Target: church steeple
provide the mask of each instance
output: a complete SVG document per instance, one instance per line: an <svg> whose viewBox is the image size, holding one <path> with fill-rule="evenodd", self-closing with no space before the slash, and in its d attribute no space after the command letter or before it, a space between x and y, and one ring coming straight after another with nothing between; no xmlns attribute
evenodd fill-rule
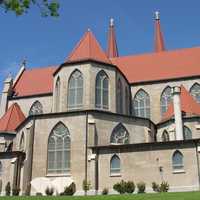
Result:
<svg viewBox="0 0 200 200"><path fill-rule="evenodd" d="M118 51L116 39L115 32L114 24L114 20L112 17L110 20L109 30L108 37L107 55L109 58L118 57Z"/></svg>
<svg viewBox="0 0 200 200"><path fill-rule="evenodd" d="M154 49L155 47L155 52L160 52L165 50L165 48L163 36L161 29L160 20L160 14L157 10L155 13L155 44Z"/></svg>

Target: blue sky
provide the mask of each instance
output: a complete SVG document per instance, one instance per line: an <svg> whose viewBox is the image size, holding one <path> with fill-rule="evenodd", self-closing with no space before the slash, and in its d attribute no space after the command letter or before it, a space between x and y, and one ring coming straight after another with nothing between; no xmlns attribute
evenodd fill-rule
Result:
<svg viewBox="0 0 200 200"><path fill-rule="evenodd" d="M6 13L0 8L0 87L2 90L2 82L10 71L13 75L20 69L19 65L24 57L27 59L27 68L39 67L58 64L62 63L74 46L80 39L86 30L90 28L104 49L106 48L107 33L109 20L112 16L115 20L116 33L120 55L136 54L153 51L153 30L154 32L153 12L158 9L161 13L161 23L167 49L186 48L196 46L200 46L200 0L174 0L172 1L156 0L66 0L60 0L60 17L55 19L50 17L46 18L41 17L38 8L31 8L28 13L23 16L17 17L12 13Z"/></svg>

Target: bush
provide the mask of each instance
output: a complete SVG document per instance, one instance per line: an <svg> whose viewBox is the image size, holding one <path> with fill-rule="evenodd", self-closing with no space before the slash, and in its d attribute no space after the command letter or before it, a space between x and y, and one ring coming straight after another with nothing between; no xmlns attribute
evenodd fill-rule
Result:
<svg viewBox="0 0 200 200"><path fill-rule="evenodd" d="M169 186L168 182L165 182L165 181L161 183L160 186L160 192L168 192L169 188Z"/></svg>
<svg viewBox="0 0 200 200"><path fill-rule="evenodd" d="M130 181L129 181L125 183L125 192L131 194L129 193L133 193L135 190L135 186L134 182Z"/></svg>
<svg viewBox="0 0 200 200"><path fill-rule="evenodd" d="M44 195L40 192L38 192L37 191L36 196L42 196Z"/></svg>
<svg viewBox="0 0 200 200"><path fill-rule="evenodd" d="M108 188L104 188L101 193L103 195L107 195L109 192Z"/></svg>
<svg viewBox="0 0 200 200"><path fill-rule="evenodd" d="M91 183L89 181L83 180L82 187L86 194L87 194L87 192L90 188Z"/></svg>
<svg viewBox="0 0 200 200"><path fill-rule="evenodd" d="M52 196L54 192L54 188L51 188L47 187L45 191L45 192L47 196Z"/></svg>
<svg viewBox="0 0 200 200"><path fill-rule="evenodd" d="M145 193L146 185L144 182L139 182L138 184L137 182L138 193Z"/></svg>
<svg viewBox="0 0 200 200"><path fill-rule="evenodd" d="M10 182L8 182L5 187L6 196L10 196L11 192L11 189Z"/></svg>
<svg viewBox="0 0 200 200"><path fill-rule="evenodd" d="M159 184L155 183L157 182L152 182L152 188L154 192L160 192L160 188Z"/></svg>
<svg viewBox="0 0 200 200"><path fill-rule="evenodd" d="M20 190L20 188L13 188L12 191L12 195L15 196L19 196Z"/></svg>
<svg viewBox="0 0 200 200"><path fill-rule="evenodd" d="M60 194L61 196L65 195L68 196L66 195L72 196L76 191L76 187L75 183L71 183L67 188L66 186L64 192Z"/></svg>
<svg viewBox="0 0 200 200"><path fill-rule="evenodd" d="M115 184L114 183L113 189L117 191L118 193L123 194L126 192L126 188L125 190L126 186L126 182L123 180L120 181L122 182L119 182Z"/></svg>
<svg viewBox="0 0 200 200"><path fill-rule="evenodd" d="M152 183L152 187L153 191L158 192L168 192L169 188L169 186L168 182L163 181L160 185L154 182Z"/></svg>

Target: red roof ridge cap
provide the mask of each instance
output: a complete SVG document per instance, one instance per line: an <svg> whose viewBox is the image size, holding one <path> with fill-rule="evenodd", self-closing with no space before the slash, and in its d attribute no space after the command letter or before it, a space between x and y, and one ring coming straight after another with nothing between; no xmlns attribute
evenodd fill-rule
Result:
<svg viewBox="0 0 200 200"><path fill-rule="evenodd" d="M136 57L149 56L155 55L159 55L163 54L162 55L176 52L181 51L185 51L195 49L200 49L200 46L196 46L194 47L184 48L176 49L168 50L157 52L150 52L140 53L142 54L138 53L138 54L127 55L111 58L110 57L111 62L113 60L116 60L122 58Z"/></svg>

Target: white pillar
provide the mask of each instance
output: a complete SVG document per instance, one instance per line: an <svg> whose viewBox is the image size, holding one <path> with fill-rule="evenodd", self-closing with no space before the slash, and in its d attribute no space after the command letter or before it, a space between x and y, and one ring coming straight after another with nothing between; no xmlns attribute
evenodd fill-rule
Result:
<svg viewBox="0 0 200 200"><path fill-rule="evenodd" d="M182 115L181 106L181 102L180 98L181 88L177 86L176 86L172 88L172 93L174 109L175 124L176 136L176 140L183 140L183 128Z"/></svg>

